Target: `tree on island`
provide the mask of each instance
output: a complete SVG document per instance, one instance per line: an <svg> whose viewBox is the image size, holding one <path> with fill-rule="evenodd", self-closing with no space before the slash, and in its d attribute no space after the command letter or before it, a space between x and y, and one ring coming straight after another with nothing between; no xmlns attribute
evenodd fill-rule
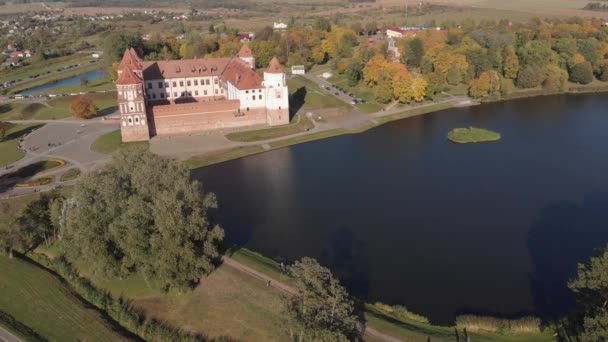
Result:
<svg viewBox="0 0 608 342"><path fill-rule="evenodd" d="M71 114L79 118L88 119L96 115L98 111L98 109L94 103L92 98L88 96L77 96L70 104L70 110Z"/></svg>
<svg viewBox="0 0 608 342"><path fill-rule="evenodd" d="M69 259L82 261L92 266L93 271L106 275L123 277L133 274L142 274L145 278L157 281L162 290L182 289L196 285L202 275L210 273L214 268L214 261L219 257L218 244L223 240L224 232L211 218L209 210L217 207L214 193L203 193L200 182L190 180L190 171L183 164L159 157L141 148L124 149L114 156L112 162L97 170L82 177L76 186L66 218L66 224L62 231L62 245Z"/></svg>
<svg viewBox="0 0 608 342"><path fill-rule="evenodd" d="M577 278L568 283L569 288L574 292L577 298L577 302L582 310L582 322L579 337L581 342L604 341L608 341L608 247L601 249L597 256L591 258L587 264L578 264Z"/></svg>
<svg viewBox="0 0 608 342"><path fill-rule="evenodd" d="M314 259L306 257L289 266L289 272L296 281L298 290L301 294L290 303L288 310L291 323L289 333L293 341L349 341L361 339L361 334L355 313L354 304L346 290L332 274L330 270L322 266Z"/></svg>

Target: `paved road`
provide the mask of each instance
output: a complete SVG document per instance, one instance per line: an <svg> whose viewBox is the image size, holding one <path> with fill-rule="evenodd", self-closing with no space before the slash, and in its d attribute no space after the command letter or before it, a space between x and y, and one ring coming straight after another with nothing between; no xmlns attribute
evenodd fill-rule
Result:
<svg viewBox="0 0 608 342"><path fill-rule="evenodd" d="M264 274L253 269L231 258L224 256L222 259L223 263L230 267L247 274L259 280L289 296L293 297L300 296L300 293L292 287L286 284L269 277ZM383 333L371 327L365 327L364 332L371 337L379 341L388 342L404 342L401 340Z"/></svg>
<svg viewBox="0 0 608 342"><path fill-rule="evenodd" d="M1 327L0 328L0 342L23 342L19 338L15 336L8 331Z"/></svg>

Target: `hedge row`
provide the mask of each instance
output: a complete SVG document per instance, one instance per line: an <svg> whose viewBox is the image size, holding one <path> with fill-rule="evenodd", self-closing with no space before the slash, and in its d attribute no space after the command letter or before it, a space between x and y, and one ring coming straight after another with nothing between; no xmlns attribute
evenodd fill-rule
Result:
<svg viewBox="0 0 608 342"><path fill-rule="evenodd" d="M24 324L15 319L13 316L1 310L0 311L0 326L4 326L8 328L15 334L19 337L27 341L36 342L46 342L47 340L32 329Z"/></svg>

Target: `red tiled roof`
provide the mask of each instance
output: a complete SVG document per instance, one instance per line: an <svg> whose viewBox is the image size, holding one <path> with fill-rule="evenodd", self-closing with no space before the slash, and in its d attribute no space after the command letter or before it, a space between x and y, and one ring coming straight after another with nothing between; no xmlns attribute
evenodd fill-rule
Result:
<svg viewBox="0 0 608 342"><path fill-rule="evenodd" d="M241 90L250 89L255 89L262 88L262 77L260 76L254 71L243 61L237 58L231 61L226 68L222 74L221 77L225 80L233 84L236 88Z"/></svg>
<svg viewBox="0 0 608 342"><path fill-rule="evenodd" d="M176 60L164 61L147 61L143 62L143 71L144 79L148 80L174 78L199 77L208 76L219 76L230 62L230 58L207 58L203 59Z"/></svg>
<svg viewBox="0 0 608 342"><path fill-rule="evenodd" d="M138 84L143 83L143 80L136 75L131 69L128 65L121 67L121 72L116 82L117 85L125 85Z"/></svg>
<svg viewBox="0 0 608 342"><path fill-rule="evenodd" d="M122 68L127 66L133 70L141 70L142 66L142 61L133 48L125 50L123 57L119 66L119 69L123 69Z"/></svg>
<svg viewBox="0 0 608 342"><path fill-rule="evenodd" d="M276 57L273 57L269 64L269 65L265 70L266 73L283 73L283 69L280 63Z"/></svg>
<svg viewBox="0 0 608 342"><path fill-rule="evenodd" d="M247 44L243 44L240 50L237 55L237 57L246 58L254 57L252 51L248 45Z"/></svg>

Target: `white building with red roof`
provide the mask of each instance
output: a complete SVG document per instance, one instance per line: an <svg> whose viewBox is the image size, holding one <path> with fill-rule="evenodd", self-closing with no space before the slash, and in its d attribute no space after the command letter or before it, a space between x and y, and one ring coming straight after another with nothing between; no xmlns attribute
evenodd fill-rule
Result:
<svg viewBox="0 0 608 342"><path fill-rule="evenodd" d="M262 77L255 72L255 58L251 49L244 44L236 56L228 58L213 58L161 61L144 61L133 48L126 50L118 69L117 86L119 110L121 114L121 129L123 141L135 141L148 140L153 136L196 132L259 125L277 126L289 123L289 94L284 71L278 60L274 57Z"/></svg>

